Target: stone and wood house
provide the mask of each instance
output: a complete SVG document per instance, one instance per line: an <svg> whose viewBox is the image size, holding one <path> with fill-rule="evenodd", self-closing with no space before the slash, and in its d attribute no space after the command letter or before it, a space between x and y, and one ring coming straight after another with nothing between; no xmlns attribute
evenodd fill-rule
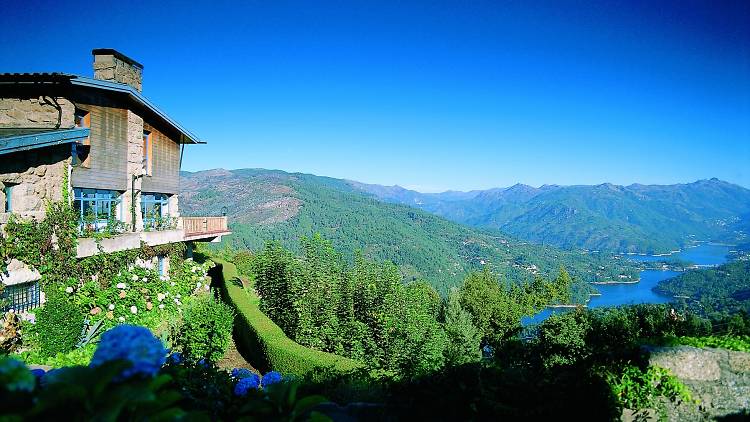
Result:
<svg viewBox="0 0 750 422"><path fill-rule="evenodd" d="M177 242L218 241L224 235L229 234L226 217L186 217L179 214L179 173L186 146L204 143L142 95L142 65L117 51L110 49L94 49L93 54L94 78L64 73L0 73L0 230L13 213L23 218L43 218L47 202L62 200L64 190L68 191L74 211L78 216L81 236L76 254L81 258L97 254L140 248L142 243L152 246ZM5 287L3 295L12 302L7 307L33 308L39 304L38 272L19 262L10 262L0 278ZM156 257L154 263L162 272L168 268L168 258ZM106 231L106 237L97 241L92 235Z"/></svg>

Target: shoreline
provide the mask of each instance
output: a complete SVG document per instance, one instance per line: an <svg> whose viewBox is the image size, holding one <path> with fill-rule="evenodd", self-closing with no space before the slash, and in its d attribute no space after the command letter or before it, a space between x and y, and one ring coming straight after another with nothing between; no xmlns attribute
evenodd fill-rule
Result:
<svg viewBox="0 0 750 422"><path fill-rule="evenodd" d="M638 280L632 281L611 281L595 282L591 282L588 284L597 285L606 285L627 284L636 284L638 283L642 280L639 278Z"/></svg>

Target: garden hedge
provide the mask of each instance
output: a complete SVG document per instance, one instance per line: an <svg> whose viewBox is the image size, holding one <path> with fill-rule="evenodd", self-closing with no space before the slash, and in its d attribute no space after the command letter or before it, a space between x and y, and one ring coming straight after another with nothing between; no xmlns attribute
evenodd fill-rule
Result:
<svg viewBox="0 0 750 422"><path fill-rule="evenodd" d="M235 309L235 322L234 327L235 339L239 346L249 357L252 365L263 372L274 370L286 374L293 374L308 378L314 381L322 381L326 378L344 374L361 368L361 364L351 359L305 347L288 338L282 330L259 309L259 298L252 292L244 289L234 264L217 258L212 259L217 265L212 270L211 274L215 287L219 288L223 299Z"/></svg>

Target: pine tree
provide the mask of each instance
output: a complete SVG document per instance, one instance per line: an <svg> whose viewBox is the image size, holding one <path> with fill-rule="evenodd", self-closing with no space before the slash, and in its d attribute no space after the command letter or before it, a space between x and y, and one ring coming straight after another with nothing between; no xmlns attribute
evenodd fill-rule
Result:
<svg viewBox="0 0 750 422"><path fill-rule="evenodd" d="M481 346L482 334L472 322L471 315L461 307L460 300L460 295L458 291L454 289L449 295L445 312L445 330L447 338L447 343L445 351L446 364L455 366L477 362L481 359Z"/></svg>

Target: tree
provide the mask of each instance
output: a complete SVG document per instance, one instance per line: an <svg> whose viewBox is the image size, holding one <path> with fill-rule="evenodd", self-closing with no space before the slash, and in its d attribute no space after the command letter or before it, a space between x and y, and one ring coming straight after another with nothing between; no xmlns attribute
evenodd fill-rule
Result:
<svg viewBox="0 0 750 422"><path fill-rule="evenodd" d="M448 365L458 366L469 363L478 362L481 358L481 348L482 334L472 322L471 314L462 308L460 302L460 293L454 288L450 293L446 304L445 315L445 329L447 340L445 351L445 358Z"/></svg>

